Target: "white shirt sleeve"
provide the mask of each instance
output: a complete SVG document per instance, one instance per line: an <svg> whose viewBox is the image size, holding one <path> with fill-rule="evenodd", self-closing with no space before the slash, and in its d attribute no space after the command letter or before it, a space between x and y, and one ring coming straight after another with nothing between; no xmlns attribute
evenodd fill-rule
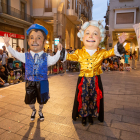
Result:
<svg viewBox="0 0 140 140"><path fill-rule="evenodd" d="M20 53L16 51L10 46L7 47L8 51L12 54L12 56L16 58L22 62L25 63L25 53Z"/></svg>
<svg viewBox="0 0 140 140"><path fill-rule="evenodd" d="M55 64L59 59L60 57L60 52L62 52L58 50L56 54L53 56L48 55L47 63L48 67Z"/></svg>

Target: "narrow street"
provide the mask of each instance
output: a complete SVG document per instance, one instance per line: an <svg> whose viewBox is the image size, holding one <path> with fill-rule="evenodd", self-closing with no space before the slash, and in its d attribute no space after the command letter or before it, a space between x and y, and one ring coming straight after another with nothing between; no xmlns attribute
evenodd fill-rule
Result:
<svg viewBox="0 0 140 140"><path fill-rule="evenodd" d="M60 75L49 76L50 95L50 99L43 109L45 119L42 123L38 119L38 112L36 115L36 119L32 122L30 121L31 109L24 103L25 89L25 83L22 83L4 88L0 88L0 140L31 140L29 139L38 140L77 140L138 140L140 137L140 64L139 62L137 70L133 70L130 72L125 71L121 72L119 71L114 71L104 72L101 76L104 89L105 120L105 122L101 123L96 119L94 119L94 125L87 124L84 128L81 123L81 118L76 121L72 121L72 117L71 117L74 99L78 74L79 73L68 73ZM38 103L36 103L36 108L38 111Z"/></svg>

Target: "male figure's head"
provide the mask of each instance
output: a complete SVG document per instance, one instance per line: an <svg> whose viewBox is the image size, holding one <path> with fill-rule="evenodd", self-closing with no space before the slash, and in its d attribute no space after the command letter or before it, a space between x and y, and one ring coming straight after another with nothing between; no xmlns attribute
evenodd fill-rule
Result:
<svg viewBox="0 0 140 140"><path fill-rule="evenodd" d="M42 26L38 24L34 24L27 30L28 40L28 44L30 48L30 50L36 53L41 52L44 48L44 46L46 42L46 36L48 33L48 31Z"/></svg>

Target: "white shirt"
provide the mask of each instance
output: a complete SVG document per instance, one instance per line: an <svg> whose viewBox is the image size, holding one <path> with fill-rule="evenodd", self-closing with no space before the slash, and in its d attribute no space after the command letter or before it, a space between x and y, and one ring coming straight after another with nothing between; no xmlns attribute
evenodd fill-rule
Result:
<svg viewBox="0 0 140 140"><path fill-rule="evenodd" d="M1 54L3 55L0 54L0 58L2 62L2 65L5 65L6 63L6 58L8 58L7 54L5 53Z"/></svg>
<svg viewBox="0 0 140 140"><path fill-rule="evenodd" d="M25 63L25 53L21 53L16 51L10 46L7 47L8 50L12 55L13 56L22 62ZM48 55L47 59L47 63L48 67L55 64L59 59L60 57L60 52L62 52L58 50L56 54L53 56ZM35 52L31 51L30 52L31 54L34 59ZM45 52L43 51L42 51L38 53L39 55L39 57Z"/></svg>

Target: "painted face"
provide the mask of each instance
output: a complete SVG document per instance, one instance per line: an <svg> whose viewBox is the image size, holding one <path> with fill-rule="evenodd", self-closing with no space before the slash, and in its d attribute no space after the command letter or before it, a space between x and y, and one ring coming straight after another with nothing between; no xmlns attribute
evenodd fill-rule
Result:
<svg viewBox="0 0 140 140"><path fill-rule="evenodd" d="M44 37L41 31L36 31L38 32L32 31L29 36L28 43L29 47L30 45L30 50L36 53L41 52L44 48L45 43L44 38Z"/></svg>
<svg viewBox="0 0 140 140"><path fill-rule="evenodd" d="M86 49L92 50L97 49L97 48L99 45L101 39L100 35L100 31L98 27L94 26L89 26L84 32L83 42L84 44Z"/></svg>

